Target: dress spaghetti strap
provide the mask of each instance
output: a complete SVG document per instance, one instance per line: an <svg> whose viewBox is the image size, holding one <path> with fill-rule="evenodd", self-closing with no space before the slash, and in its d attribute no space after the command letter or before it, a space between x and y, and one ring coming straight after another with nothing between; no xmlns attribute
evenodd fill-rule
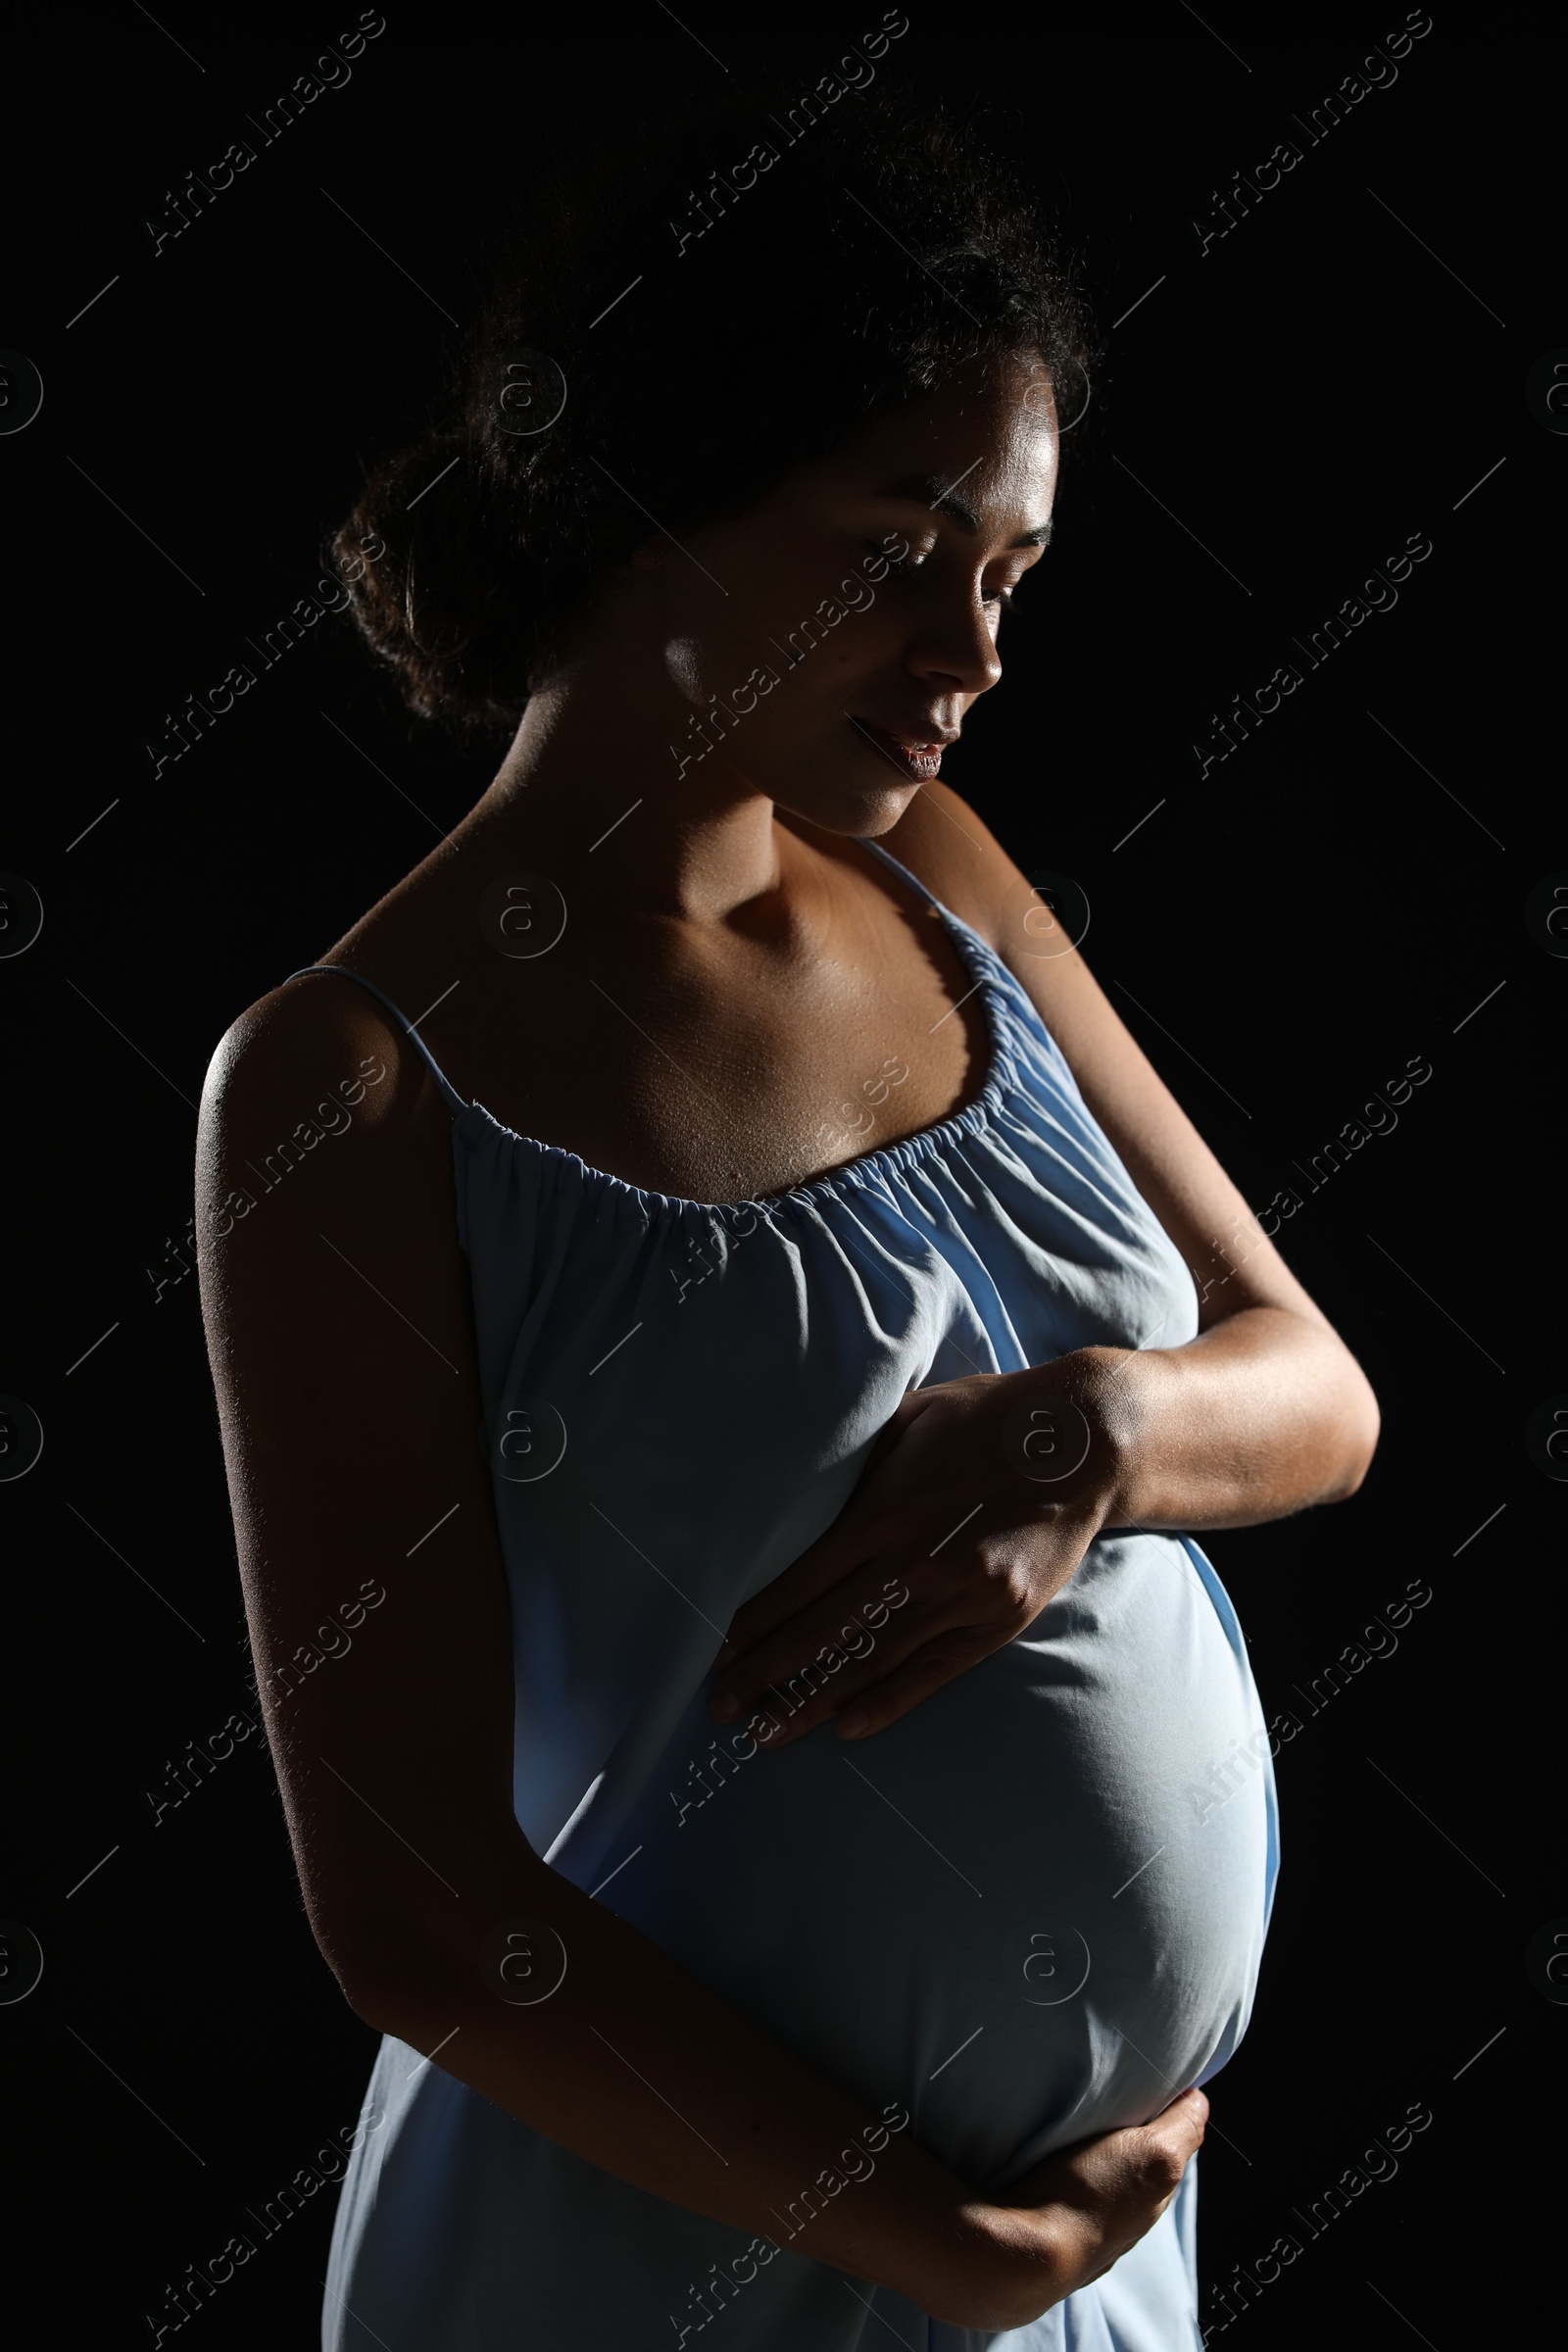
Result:
<svg viewBox="0 0 1568 2352"><path fill-rule="evenodd" d="M876 857L933 908L944 915L950 911L920 878L883 848L877 840L867 837L856 837L861 846L874 853Z"/></svg>
<svg viewBox="0 0 1568 2352"><path fill-rule="evenodd" d="M417 1031L384 991L365 976L346 967L319 964L304 967L286 977L290 979L318 972L334 973L355 981L374 995L412 1040L436 1082L450 1108L457 1113L469 1106L447 1078Z"/></svg>

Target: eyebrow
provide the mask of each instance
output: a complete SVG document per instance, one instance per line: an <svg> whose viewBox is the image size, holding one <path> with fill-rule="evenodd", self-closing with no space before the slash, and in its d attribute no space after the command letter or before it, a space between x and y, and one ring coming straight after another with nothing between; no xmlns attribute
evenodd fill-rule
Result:
<svg viewBox="0 0 1568 2352"><path fill-rule="evenodd" d="M976 535L980 528L979 517L970 507L952 493L939 475L905 477L880 494L883 498L903 500L923 505L930 512L940 513L968 535ZM1009 551L1050 544L1054 524L1049 520L1009 542Z"/></svg>

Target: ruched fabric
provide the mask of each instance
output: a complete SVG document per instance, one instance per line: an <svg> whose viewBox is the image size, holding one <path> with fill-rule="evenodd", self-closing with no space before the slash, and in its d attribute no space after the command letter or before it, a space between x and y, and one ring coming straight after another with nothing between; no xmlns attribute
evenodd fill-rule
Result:
<svg viewBox="0 0 1568 2352"><path fill-rule="evenodd" d="M1177 1347L1199 1329L1192 1277L1096 1120L1023 988L975 931L939 906L987 1013L993 1054L984 1091L959 1113L780 1196L713 1206L642 1190L508 1128L458 1093L400 1013L452 1106L458 1238L469 1263L495 1501L512 1607L515 1690L514 1812L533 1847L768 2033L982 2189L998 2190L1057 2147L1151 2115L1224 2065L1248 2024L1277 1872L1276 1799L1262 1716L1235 1611L1202 1550L1187 1537L1123 1529L1097 1539L1062 1593L1015 1640L869 1740L845 1745L828 1726L774 1753L706 1720L710 1659L737 1606L776 1578L840 1513L877 1433L907 1390L978 1372L1015 1372L1087 1345ZM1025 2328L1001 2333L941 2326L899 2295L812 2259L811 2217L876 2160L867 2150L824 2151L824 2169L761 2242L637 2188L563 2149L390 2036L369 2084L373 2117L342 2184L322 2316L325 2352L880 2352L890 2333L918 2352L1197 2352L1196 2163L1162 2221L1104 2277ZM939 904L873 842L898 884ZM678 2080L654 2086L679 2109Z"/></svg>

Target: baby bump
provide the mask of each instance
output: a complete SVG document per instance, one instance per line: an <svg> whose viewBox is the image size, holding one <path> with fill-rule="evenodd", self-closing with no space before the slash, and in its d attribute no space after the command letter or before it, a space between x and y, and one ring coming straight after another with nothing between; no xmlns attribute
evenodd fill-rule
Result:
<svg viewBox="0 0 1568 2352"><path fill-rule="evenodd" d="M626 1826L625 1847L641 1847L602 1897L788 2047L877 2108L901 2099L920 2139L971 2183L996 2185L1059 2145L1148 2116L1224 2063L1246 2027L1260 1955L1268 1892L1272 1782L1258 1702L1226 1600L1176 1538L1128 1534L1098 1541L1061 1596L1018 1639L867 1741L844 1744L827 1726L775 1753L708 1724L699 1693Z"/></svg>

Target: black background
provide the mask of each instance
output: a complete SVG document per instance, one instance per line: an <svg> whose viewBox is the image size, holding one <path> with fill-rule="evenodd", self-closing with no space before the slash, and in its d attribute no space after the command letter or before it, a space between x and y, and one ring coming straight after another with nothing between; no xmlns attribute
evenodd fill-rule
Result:
<svg viewBox="0 0 1568 2352"><path fill-rule="evenodd" d="M1562 64L1546 12L1448 12L1318 145L1292 124L1405 13L1102 12L1057 26L1023 5L939 15L915 0L883 72L1009 108L1001 124L1084 256L1110 355L1091 412L1070 436L1055 549L1006 632L1007 690L982 703L949 770L1023 865L1072 876L1089 895L1091 966L1255 1207L1289 1185L1303 1197L1279 1245L1369 1371L1385 1414L1377 1464L1351 1503L1206 1543L1242 1612L1264 1703L1302 1721L1279 1759L1285 1866L1250 2035L1218 2081L1202 2169L1203 2305L1415 2101L1433 2123L1233 2326L1242 2346L1544 2344L1521 2280L1546 2226L1542 2152L1517 2126L1554 2113L1565 2017L1527 1978L1529 1937L1567 1908L1533 1735L1561 1616L1551 1572L1564 1496L1526 1453L1526 1419L1568 1383L1545 1100L1558 1089L1565 964L1526 929L1530 889L1568 862L1538 707L1553 621L1544 573L1568 449L1525 399L1530 367L1568 339L1544 266L1546 84ZM11 809L2 861L42 893L43 934L0 973L8 1019L10 1271L0 1385L42 1416L42 1460L2 1489L10 1834L0 1910L42 1939L44 1979L0 2020L8 2088L14 2341L150 2343L142 2315L358 2111L376 2039L345 2007L306 1927L270 1765L251 1742L154 1828L165 1764L249 1703L237 1570L189 1237L195 1106L210 1053L239 1009L325 948L457 819L495 764L418 735L331 620L157 780L144 745L316 579L318 546L374 455L417 421L470 301L481 232L528 174L540 122L596 127L760 65L816 78L881 10L749 19L691 2L680 14L543 12L508 41L397 9L353 71L156 259L144 224L354 18L219 35L193 14L87 13L21 60L8 102L7 298L0 337L42 370L43 411L0 451L10 511ZM333 2195L323 2192L191 2322L191 2344L314 2344ZM1235 755L1200 777L1189 745L1415 532L1433 554ZM1297 1170L1414 1055L1433 1065L1397 1121L1313 1192ZM1314 1715L1298 1693L1414 1578L1433 1593L1399 1638ZM1189 220L1287 136L1303 161L1203 254Z"/></svg>

